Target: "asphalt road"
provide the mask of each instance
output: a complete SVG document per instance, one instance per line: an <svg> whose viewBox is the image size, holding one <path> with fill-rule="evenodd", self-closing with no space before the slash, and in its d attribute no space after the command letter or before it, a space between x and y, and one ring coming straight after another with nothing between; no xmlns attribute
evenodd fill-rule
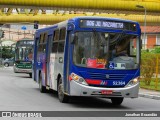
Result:
<svg viewBox="0 0 160 120"><path fill-rule="evenodd" d="M0 111L159 111L160 109L160 101L152 99L140 97L135 99L124 99L124 100L121 106L117 107L112 105L109 99L91 98L73 98L71 102L69 103L60 103L58 99L56 94L52 92L44 93L40 93L38 86L38 84L31 79L28 74L24 74L14 73L11 67L7 68L0 68Z"/></svg>

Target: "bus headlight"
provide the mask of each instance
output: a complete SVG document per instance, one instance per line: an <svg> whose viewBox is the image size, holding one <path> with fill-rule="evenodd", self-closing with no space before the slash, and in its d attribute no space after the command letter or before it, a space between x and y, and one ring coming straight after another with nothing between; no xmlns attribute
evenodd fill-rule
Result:
<svg viewBox="0 0 160 120"><path fill-rule="evenodd" d="M73 80L79 83L84 85L88 85L84 79L84 78L81 77L74 73L71 73L70 78L70 80Z"/></svg>
<svg viewBox="0 0 160 120"><path fill-rule="evenodd" d="M139 77L137 77L129 81L129 83L125 86L128 87L129 87L134 85L138 83L139 81Z"/></svg>

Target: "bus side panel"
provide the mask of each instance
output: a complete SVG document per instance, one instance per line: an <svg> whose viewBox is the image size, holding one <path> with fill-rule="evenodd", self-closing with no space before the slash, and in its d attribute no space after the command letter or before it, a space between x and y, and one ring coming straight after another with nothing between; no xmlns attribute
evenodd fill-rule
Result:
<svg viewBox="0 0 160 120"><path fill-rule="evenodd" d="M33 68L32 75L33 73L33 78L36 82L38 77L37 76L37 44L39 41L38 42L39 38L36 38L34 42L34 46L33 59L33 63L32 63L33 65L32 70Z"/></svg>
<svg viewBox="0 0 160 120"><path fill-rule="evenodd" d="M37 65L36 69L36 73L37 73L36 77L38 78L37 81L39 84L39 75L41 72L42 78L42 85L45 86L45 65L44 67L45 63L44 65L45 59L45 54L43 53L38 53L37 58L37 63L36 67Z"/></svg>
<svg viewBox="0 0 160 120"><path fill-rule="evenodd" d="M68 81L69 75L69 54L70 56L69 47L70 47L69 44L69 32L67 31L66 41L65 42L64 53L63 68L63 79L64 91L67 93L69 93L69 79Z"/></svg>
<svg viewBox="0 0 160 120"><path fill-rule="evenodd" d="M56 72L57 77L59 73L61 75L62 83L64 78L63 77L63 71L64 57L64 53L60 53L58 54L57 54L56 67L57 68L55 74Z"/></svg>
<svg viewBox="0 0 160 120"><path fill-rule="evenodd" d="M38 46L37 46L39 42L39 38L38 36L35 40L34 49L34 56L33 61L34 59L33 65L34 79L38 84L39 82L39 74L41 70L42 66L42 64L40 58L40 53L38 53Z"/></svg>
<svg viewBox="0 0 160 120"><path fill-rule="evenodd" d="M54 53L50 54L50 69L49 67L50 71L49 69L50 74L49 72L50 76L51 84L51 89L56 90L57 90L57 79L56 81L57 78L55 72L56 68L55 68L56 54L52 54Z"/></svg>
<svg viewBox="0 0 160 120"><path fill-rule="evenodd" d="M47 83L51 89L53 88L52 85L51 77L52 79L51 74L51 70L50 72L51 68L51 65L52 67L51 63L50 59L51 61L50 56L49 54L49 62L47 64Z"/></svg>
<svg viewBox="0 0 160 120"><path fill-rule="evenodd" d="M51 64L50 69L50 73L51 79L52 89L57 91L57 81L58 75L61 75L62 81L63 79L63 66L64 54L62 53L60 54L51 54L50 57L50 66Z"/></svg>
<svg viewBox="0 0 160 120"><path fill-rule="evenodd" d="M46 59L45 55L46 57L46 55L44 53L41 55L42 67L41 71L42 75L42 85L45 86L46 86L45 77L45 75L46 71L45 73L46 69L46 61L45 63Z"/></svg>
<svg viewBox="0 0 160 120"><path fill-rule="evenodd" d="M47 87L48 85L51 89L52 88L51 83L50 77L51 79L50 75L50 71L49 73L50 67L50 56L52 43L51 39L52 41L52 37L53 36L49 35L48 36L46 47L46 74L45 72L46 75L46 79L45 77L46 81ZM52 31L52 33L53 33L53 32Z"/></svg>

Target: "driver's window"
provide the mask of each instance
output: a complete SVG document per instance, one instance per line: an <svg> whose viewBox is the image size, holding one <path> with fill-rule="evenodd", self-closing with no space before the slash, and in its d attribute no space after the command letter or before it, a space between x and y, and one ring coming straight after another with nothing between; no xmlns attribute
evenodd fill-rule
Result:
<svg viewBox="0 0 160 120"><path fill-rule="evenodd" d="M136 54L136 50L137 46L136 42L137 44L136 40L137 42L137 38L134 38L134 39L130 41L130 56L135 56Z"/></svg>
<svg viewBox="0 0 160 120"><path fill-rule="evenodd" d="M84 57L84 46L82 46L83 40L82 36L75 36L75 40L74 40L74 54L76 55L74 56L74 61L76 61L78 64L81 64L81 60ZM82 40L82 41L81 40ZM81 42L80 41L81 41ZM82 42L82 43L81 43Z"/></svg>

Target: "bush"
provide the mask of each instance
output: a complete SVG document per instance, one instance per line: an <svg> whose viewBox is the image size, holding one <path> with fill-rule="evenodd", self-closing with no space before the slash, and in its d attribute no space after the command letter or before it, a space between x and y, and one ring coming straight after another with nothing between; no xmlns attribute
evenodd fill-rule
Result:
<svg viewBox="0 0 160 120"><path fill-rule="evenodd" d="M152 51L151 49L151 53L160 53L160 47L155 47Z"/></svg>
<svg viewBox="0 0 160 120"><path fill-rule="evenodd" d="M152 78L154 73L156 73L156 64L157 56L160 56L156 54L153 54L153 52L142 51L141 58L141 77L143 78L146 85L150 85L151 81L151 77Z"/></svg>

